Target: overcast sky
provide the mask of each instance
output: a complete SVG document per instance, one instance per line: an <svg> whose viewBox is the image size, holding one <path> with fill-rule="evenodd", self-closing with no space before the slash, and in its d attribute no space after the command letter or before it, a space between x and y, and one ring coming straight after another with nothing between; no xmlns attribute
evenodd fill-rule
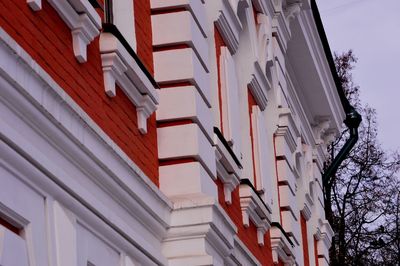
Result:
<svg viewBox="0 0 400 266"><path fill-rule="evenodd" d="M360 87L362 101L375 108L378 114L379 131L378 136L384 148L391 150L400 149L400 0L317 0L318 5L332 51L342 52L352 48L359 60L353 73L355 81Z"/></svg>

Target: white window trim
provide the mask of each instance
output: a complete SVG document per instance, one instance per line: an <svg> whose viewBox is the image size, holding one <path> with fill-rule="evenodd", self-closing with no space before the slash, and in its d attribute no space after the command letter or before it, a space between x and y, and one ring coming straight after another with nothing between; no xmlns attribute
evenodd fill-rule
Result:
<svg viewBox="0 0 400 266"><path fill-rule="evenodd" d="M147 119L152 113L156 111L159 101L156 89L147 76L121 43L112 33L102 33L100 36L100 49L104 79L105 92L110 97L116 97L116 85L117 83L120 87L136 107L137 113L137 119L139 131L143 134L147 133Z"/></svg>
<svg viewBox="0 0 400 266"><path fill-rule="evenodd" d="M236 14L235 10L232 6L229 0L223 0L221 9L217 20L216 21L216 25L223 38L229 49L233 54L238 50L239 46L239 35L242 29L242 26L238 17Z"/></svg>
<svg viewBox="0 0 400 266"><path fill-rule="evenodd" d="M78 62L83 63L87 61L87 46L95 37L99 35L101 27L101 19L94 8L89 2L88 0L47 0L52 6L71 30L73 42L73 48L74 54ZM41 10L42 5L40 0L27 0L28 5L35 11Z"/></svg>

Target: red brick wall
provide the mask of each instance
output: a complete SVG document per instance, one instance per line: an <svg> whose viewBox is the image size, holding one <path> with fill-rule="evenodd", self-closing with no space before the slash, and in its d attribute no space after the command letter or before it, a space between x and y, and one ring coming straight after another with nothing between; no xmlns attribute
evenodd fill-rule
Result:
<svg viewBox="0 0 400 266"><path fill-rule="evenodd" d="M24 0L2 0L0 4L0 26L25 49L29 54L66 92L121 148L143 171L157 185L158 183L157 139L154 113L148 120L148 131L147 135L141 135L137 128L136 108L122 92L117 88L117 96L113 98L107 97L104 91L103 79L99 49L99 41L97 37L88 47L88 62L80 65L76 60L73 53L71 31L47 1L42 1L42 10L34 13ZM149 0L135 0L135 17L138 48L138 54L152 73L153 67L151 40L151 28ZM103 16L102 10L98 10L99 14Z"/></svg>
<svg viewBox="0 0 400 266"><path fill-rule="evenodd" d="M150 0L132 0L134 3L135 25L137 46L137 52L139 57L141 58L145 65L152 74L154 74L153 61L152 35L151 18Z"/></svg>
<svg viewBox="0 0 400 266"><path fill-rule="evenodd" d="M318 242L316 238L314 236L314 248L315 264L317 266L319 266L318 255L318 248L317 246Z"/></svg>
<svg viewBox="0 0 400 266"><path fill-rule="evenodd" d="M303 251L304 261L304 266L308 266L310 265L309 256L309 248L308 241L307 226L307 222L306 220L300 212L302 238Z"/></svg>

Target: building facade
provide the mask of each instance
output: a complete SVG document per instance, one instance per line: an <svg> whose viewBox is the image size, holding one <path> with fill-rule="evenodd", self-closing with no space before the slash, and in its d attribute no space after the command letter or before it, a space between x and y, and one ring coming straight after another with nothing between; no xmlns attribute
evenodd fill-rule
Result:
<svg viewBox="0 0 400 266"><path fill-rule="evenodd" d="M326 148L338 133L345 115L332 72L328 51L321 40L320 22L315 19L316 9L314 1L306 0L2 0L0 7L0 266L23 266L245 265L328 265L332 230L325 217L321 174L327 157Z"/></svg>

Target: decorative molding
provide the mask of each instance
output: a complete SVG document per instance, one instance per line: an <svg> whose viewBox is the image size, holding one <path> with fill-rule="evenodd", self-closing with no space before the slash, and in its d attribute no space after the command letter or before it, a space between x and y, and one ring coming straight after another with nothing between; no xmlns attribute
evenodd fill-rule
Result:
<svg viewBox="0 0 400 266"><path fill-rule="evenodd" d="M79 63L83 63L87 61L87 46L95 37L99 35L101 27L101 18L88 0L48 0L48 1L64 21L71 30L73 42L73 50L76 58ZM32 10L37 11L41 9L41 0L27 0L28 5L30 6Z"/></svg>
<svg viewBox="0 0 400 266"><path fill-rule="evenodd" d="M267 92L271 88L271 84L270 83L266 77L264 72L263 72L259 62L257 61L255 62L254 63L254 72L252 75L249 85L249 87L258 105L262 111L264 111L268 103Z"/></svg>
<svg viewBox="0 0 400 266"><path fill-rule="evenodd" d="M258 60L261 66L263 74L266 74L267 66L272 66L274 55L273 57L272 28L272 21L268 16L264 14L258 13L257 16L257 34L258 52L258 56L259 56Z"/></svg>
<svg viewBox="0 0 400 266"><path fill-rule="evenodd" d="M38 11L42 9L42 0L27 0L27 3L32 10L34 11Z"/></svg>
<svg viewBox="0 0 400 266"><path fill-rule="evenodd" d="M271 0L267 1L263 0L253 0L252 2L256 10L260 13L267 15L274 14L274 5Z"/></svg>
<svg viewBox="0 0 400 266"><path fill-rule="evenodd" d="M279 228L277 228L273 226L270 230L271 242L272 255L273 263L278 265L279 261L285 262L284 263L284 265L296 265L295 260L294 254L292 249L293 249L288 241Z"/></svg>
<svg viewBox="0 0 400 266"><path fill-rule="evenodd" d="M104 79L105 92L110 97L116 97L116 83L122 89L136 107L139 131L143 134L147 133L147 118L157 109L158 99L158 94L154 86L146 76L143 71L131 57L128 52L116 37L110 33L102 33L100 36L100 49Z"/></svg>
<svg viewBox="0 0 400 266"><path fill-rule="evenodd" d="M285 18L283 13L281 12L276 12L272 22L273 35L276 39L283 54L284 53L285 53L287 49L287 44L290 39L291 35L291 33L288 27L287 26Z"/></svg>
<svg viewBox="0 0 400 266"><path fill-rule="evenodd" d="M302 4L300 0L291 0L289 1L287 0L287 3L285 9L285 15L288 25L289 28L291 23L300 13Z"/></svg>
<svg viewBox="0 0 400 266"><path fill-rule="evenodd" d="M233 266L234 265L253 265L260 266L262 265L247 247L238 237L237 234L234 238L234 248L231 256L234 262Z"/></svg>
<svg viewBox="0 0 400 266"><path fill-rule="evenodd" d="M240 184L239 175L240 177L239 171L240 171L223 145L215 144L216 163L217 167L217 177L222 181L224 188L224 193L225 201L228 205L232 203L232 197L231 192Z"/></svg>
<svg viewBox="0 0 400 266"><path fill-rule="evenodd" d="M239 19L228 0L222 0L223 5L217 20L216 21L216 25L228 47L231 53L235 54L239 46L239 34L242 29L242 26Z"/></svg>
<svg viewBox="0 0 400 266"><path fill-rule="evenodd" d="M301 211L302 214L306 221L307 221L311 218L312 214L312 212L311 207L309 203L304 203L304 206L302 210ZM306 198L310 197L308 196L310 195L306 194Z"/></svg>
<svg viewBox="0 0 400 266"><path fill-rule="evenodd" d="M319 240L323 241L324 244L327 249L329 249L331 245L332 241L332 237L334 236L334 233L332 228L327 220L319 218L318 220L317 231L315 234L316 239L319 241Z"/></svg>
<svg viewBox="0 0 400 266"><path fill-rule="evenodd" d="M271 210L266 207L256 193L250 186L241 184L239 188L240 202L244 226L249 228L250 224L250 219L257 228L257 234L258 244L263 247L264 243L264 235L270 227L271 217Z"/></svg>
<svg viewBox="0 0 400 266"><path fill-rule="evenodd" d="M213 145L215 148L215 152L217 168L217 177L220 178L224 185L224 191L225 201L230 205L232 200L231 195L232 191L240 184L241 170L237 163L216 133L214 131L214 136Z"/></svg>
<svg viewBox="0 0 400 266"><path fill-rule="evenodd" d="M237 232L237 228L222 208L217 203L214 197L207 197L193 194L188 197L179 197L171 198L174 202L174 209L171 214L171 223L166 235L163 239L163 252L169 261L170 265L219 265L215 260L218 256L224 260L230 257L234 248L234 238ZM185 248L176 248L184 246ZM212 247L211 251L208 247Z"/></svg>
<svg viewBox="0 0 400 266"><path fill-rule="evenodd" d="M330 118L319 117L314 120L316 120L316 124L313 128L314 133L315 137L316 145L321 145L325 143L324 139L324 135L327 130L329 129L331 122L329 119Z"/></svg>
<svg viewBox="0 0 400 266"><path fill-rule="evenodd" d="M290 149L290 150L293 154L296 151L298 143L298 139L300 136L300 132L298 126L297 127L298 122L294 120L294 118L290 109L288 108L278 108L279 116L279 122L278 127L276 132L276 136L283 136Z"/></svg>

